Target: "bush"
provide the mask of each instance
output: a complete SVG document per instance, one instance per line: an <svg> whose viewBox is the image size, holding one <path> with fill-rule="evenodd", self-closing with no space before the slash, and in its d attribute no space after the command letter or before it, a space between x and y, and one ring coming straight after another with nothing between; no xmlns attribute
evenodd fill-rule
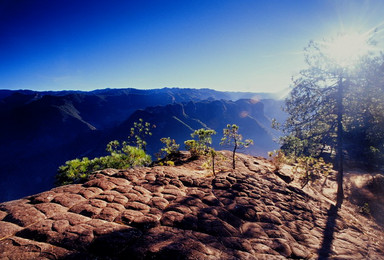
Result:
<svg viewBox="0 0 384 260"><path fill-rule="evenodd" d="M179 149L180 145L176 143L177 142L169 137L166 138L161 138L160 140L164 145L165 143L165 147L161 148L160 152L157 154L159 158L159 159L164 158L172 158L172 157L177 155L180 153Z"/></svg>
<svg viewBox="0 0 384 260"><path fill-rule="evenodd" d="M288 160L283 151L279 150L267 153L270 158L271 162L274 166L275 167L274 171L279 171L283 165L284 164L288 163Z"/></svg>
<svg viewBox="0 0 384 260"><path fill-rule="evenodd" d="M211 152L212 137L211 136L217 133L213 130L209 130L202 128L201 129L195 130L191 135L192 138L197 137L197 140L188 140L184 142L185 146L188 151L190 151L192 157L197 157L201 155L206 155Z"/></svg>
<svg viewBox="0 0 384 260"><path fill-rule="evenodd" d="M120 149L120 143L117 141L111 141L107 146L107 151L110 152L110 156L98 157L90 160L86 157L81 159L76 159L68 161L63 165L59 167L56 177L56 185L65 185L83 181L83 180L87 179L90 174L95 171L109 168L124 169L139 166L149 165L151 162L151 157L146 154L144 150L137 147L130 146L125 143L124 142Z"/></svg>
<svg viewBox="0 0 384 260"><path fill-rule="evenodd" d="M196 140L188 140L184 142L186 150L190 151L191 157L198 157L201 153L200 151L197 143Z"/></svg>
<svg viewBox="0 0 384 260"><path fill-rule="evenodd" d="M297 158L297 164L295 167L296 173L300 168L300 171L304 173L303 174L301 178L303 183L302 188L303 188L307 185L309 181L314 182L317 178L318 180L321 176L325 176L327 177L332 170L333 166L331 163L327 163L320 157L321 158L306 157L302 156Z"/></svg>

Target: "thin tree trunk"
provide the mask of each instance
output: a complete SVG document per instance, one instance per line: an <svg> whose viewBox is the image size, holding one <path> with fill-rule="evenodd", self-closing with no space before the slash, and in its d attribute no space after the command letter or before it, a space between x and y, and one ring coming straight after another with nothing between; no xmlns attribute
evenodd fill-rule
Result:
<svg viewBox="0 0 384 260"><path fill-rule="evenodd" d="M235 157L237 146L237 142L235 139L235 143L233 151L233 169L235 169Z"/></svg>
<svg viewBox="0 0 384 260"><path fill-rule="evenodd" d="M216 175L215 172L215 155L213 151L212 153L212 167L213 175L215 176Z"/></svg>
<svg viewBox="0 0 384 260"><path fill-rule="evenodd" d="M337 98L337 167L338 171L337 180L337 194L336 205L337 207L341 207L344 198L343 185L343 162L344 158L343 153L343 127L342 123L343 107L343 102L342 104L343 96L343 87L342 76L339 77L339 78Z"/></svg>

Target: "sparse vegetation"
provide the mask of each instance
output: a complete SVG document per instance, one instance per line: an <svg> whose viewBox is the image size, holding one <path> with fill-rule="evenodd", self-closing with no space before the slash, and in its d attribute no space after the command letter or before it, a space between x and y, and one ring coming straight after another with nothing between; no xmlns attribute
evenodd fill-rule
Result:
<svg viewBox="0 0 384 260"><path fill-rule="evenodd" d="M151 162L150 156L145 153L143 149L123 144L120 150L120 145L117 141L113 141L108 144L107 149L110 153L110 156L98 157L90 160L86 157L80 159L76 159L68 161L63 165L59 167L56 177L56 185L63 185L80 182L88 177L94 171L110 168L122 169L139 166L149 165Z"/></svg>
<svg viewBox="0 0 384 260"><path fill-rule="evenodd" d="M202 128L201 129L195 130L191 135L192 139L193 138L197 137L197 140L194 139L190 140L186 140L184 143L187 150L190 151L192 157L197 157L201 155L206 155L210 152L211 148L212 140L212 135L216 135L216 131Z"/></svg>
<svg viewBox="0 0 384 260"><path fill-rule="evenodd" d="M326 163L323 158L319 158L309 157L311 156L306 157L302 156L303 157L299 157L295 160L297 161L295 168L294 168L296 173L302 173L301 179L302 181L302 188L304 188L309 182L313 182L320 178L322 176L323 176L327 177L332 170L333 166L331 163Z"/></svg>
<svg viewBox="0 0 384 260"><path fill-rule="evenodd" d="M275 168L274 171L279 171L283 165L283 164L288 163L288 159L287 158L282 150L276 150L272 152L270 152L268 153L269 159L270 157L271 162Z"/></svg>
<svg viewBox="0 0 384 260"><path fill-rule="evenodd" d="M147 154L146 154L144 149L147 144L144 138L149 135L151 135L150 129L151 125L139 118L139 123L135 122L133 128L131 128L131 135L130 137L134 139L134 143L137 147L129 145L126 141L121 143L117 140L111 141L107 144L106 150L111 155L100 157L96 157L91 160L86 157L79 159L78 158L68 161L63 165L58 168L58 173L56 176L56 185L64 185L82 181L88 177L92 172L108 168L124 169L133 167L149 165L151 162L151 157Z"/></svg>
<svg viewBox="0 0 384 260"><path fill-rule="evenodd" d="M212 135L216 134L216 131L202 128L201 129L195 130L191 135L192 138L197 137L197 140L194 139L185 141L184 143L187 150L191 152L191 157L207 156L207 160L206 164L210 165L212 167L212 171L215 176L215 159L217 155L217 151L212 147L211 148L212 140Z"/></svg>
<svg viewBox="0 0 384 260"><path fill-rule="evenodd" d="M130 135L128 138L129 142L137 147L146 151L146 149L147 143L145 139L149 136L152 136L151 128L152 128L156 127L148 122L144 122L140 117L139 122L134 122L133 126L130 130Z"/></svg>
<svg viewBox="0 0 384 260"><path fill-rule="evenodd" d="M171 158L174 156L179 154L180 152L179 148L180 146L181 145L177 144L175 140L169 137L165 138L166 137L160 139L160 140L165 146L162 148L161 148L159 153L157 154L159 159L162 158Z"/></svg>
<svg viewBox="0 0 384 260"><path fill-rule="evenodd" d="M383 166L384 142L384 119L383 106L384 90L383 86L384 78L384 54L373 56L371 51L355 58L354 62L348 66L342 64L329 53L329 48L335 44L335 40L319 42L311 41L305 49L305 59L308 67L300 72L294 79L292 89L285 102L285 110L289 116L280 128L287 135L282 140L282 149L295 154L295 156L326 157L336 160L335 166L338 171L337 180L337 206L340 207L344 199L343 186L343 176L344 154L348 154L348 159L366 166L379 168ZM370 40L365 43L369 45L374 43Z"/></svg>
<svg viewBox="0 0 384 260"><path fill-rule="evenodd" d="M241 134L239 134L239 128L240 127L235 124L227 124L227 127L223 129L223 137L221 140L221 145L226 145L233 146L232 165L233 169L237 168L236 167L235 163L236 155L236 151L239 149L245 148L253 144L253 140L251 139L247 139L244 141L242 141L243 138Z"/></svg>
<svg viewBox="0 0 384 260"><path fill-rule="evenodd" d="M301 156L297 157L293 156L293 152L290 157L286 155L283 150L276 150L278 151L269 152L268 154L270 158L271 162L275 167L274 171L276 172L280 170L284 164L294 165L294 172L301 175L300 177L302 184L302 189L310 182L312 183L323 176L327 178L334 166L330 163L326 163L322 157L316 158L309 156Z"/></svg>

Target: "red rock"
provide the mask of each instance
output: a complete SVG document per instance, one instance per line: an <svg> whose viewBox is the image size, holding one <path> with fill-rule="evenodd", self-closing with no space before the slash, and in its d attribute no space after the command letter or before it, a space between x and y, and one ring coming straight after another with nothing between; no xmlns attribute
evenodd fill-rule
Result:
<svg viewBox="0 0 384 260"><path fill-rule="evenodd" d="M91 220L89 217L84 216L74 213L70 212L66 212L66 213L55 215L51 218L54 220L67 220L72 226L75 225L86 223Z"/></svg>
<svg viewBox="0 0 384 260"><path fill-rule="evenodd" d="M164 213L161 219L161 224L164 225L169 226L173 226L176 222L176 224L181 222L183 220L184 216L183 214L178 212L173 211L169 211L165 213Z"/></svg>
<svg viewBox="0 0 384 260"><path fill-rule="evenodd" d="M90 204L88 203L90 202L84 202L86 203L81 203L74 206L70 209L70 211L75 213L83 215L88 217L92 217L98 215L102 210L102 208L95 207Z"/></svg>
<svg viewBox="0 0 384 260"><path fill-rule="evenodd" d="M86 199L80 195L76 194L63 194L55 197L52 201L52 202L57 203L65 207L67 207L69 208L79 203L87 201L86 200Z"/></svg>
<svg viewBox="0 0 384 260"><path fill-rule="evenodd" d="M145 212L149 212L150 208L151 207L147 205L139 202L129 202L125 204L125 206L128 210L129 209L137 210Z"/></svg>
<svg viewBox="0 0 384 260"><path fill-rule="evenodd" d="M105 191L106 190L110 190L116 187L117 185L112 182L108 181L108 179L106 178L102 178L100 179L94 179L89 181L84 184L85 187L97 187Z"/></svg>
<svg viewBox="0 0 384 260"><path fill-rule="evenodd" d="M57 193L69 193L76 194L84 187L80 184L74 184L70 185L67 185L54 188L50 191L53 191Z"/></svg>
<svg viewBox="0 0 384 260"><path fill-rule="evenodd" d="M162 210L166 208L167 207L169 203L168 200L165 199L160 197L153 197L151 200L150 205L152 205L152 206Z"/></svg>
<svg viewBox="0 0 384 260"><path fill-rule="evenodd" d="M55 215L64 213L68 211L68 208L67 208L55 203L43 203L35 205L35 208L44 213L47 218L50 218L54 216Z"/></svg>
<svg viewBox="0 0 384 260"><path fill-rule="evenodd" d="M243 224L240 229L242 233L245 237L252 237L256 238L263 237L268 237L264 230L259 224L247 222Z"/></svg>
<svg viewBox="0 0 384 260"><path fill-rule="evenodd" d="M53 246L51 244L43 243L17 237L11 237L0 241L0 258L5 259L55 259L63 258L69 255L72 252L68 250L61 247Z"/></svg>
<svg viewBox="0 0 384 260"><path fill-rule="evenodd" d="M270 223L278 225L282 225L282 221L278 218L272 214L271 213L261 212L256 214L260 222L263 222Z"/></svg>
<svg viewBox="0 0 384 260"><path fill-rule="evenodd" d="M89 187L87 188L83 188L77 193L79 194L83 196L83 197L87 199L92 198L96 196L102 192L103 190L99 188L95 187Z"/></svg>
<svg viewBox="0 0 384 260"><path fill-rule="evenodd" d="M98 216L100 219L112 222L113 221L120 215L120 211L116 209L109 207L105 207L107 208L102 209Z"/></svg>
<svg viewBox="0 0 384 260"><path fill-rule="evenodd" d="M30 198L31 202L31 203L35 204L40 203L47 203L52 201L57 195L57 193L53 191L48 191L46 192L45 192L35 195Z"/></svg>
<svg viewBox="0 0 384 260"><path fill-rule="evenodd" d="M352 212L355 208L346 201L335 219L329 213L330 204L320 196L315 198L309 194L312 188L308 186L303 192L294 180L288 185L268 169L273 167L268 161L239 154L237 169L232 172L230 159L225 167L215 176L207 175L200 169L201 161L183 162L175 167L138 168L118 171L111 169L92 175L86 184L67 185L19 200L0 204L0 259L129 259L133 257L140 259L158 258L209 259L315 259L323 257L346 259L380 259L384 257L383 230L372 221ZM327 243L323 237L331 232L324 228L334 225L332 246L327 253L325 249L318 250Z"/></svg>
<svg viewBox="0 0 384 260"><path fill-rule="evenodd" d="M19 231L23 229L23 228L13 223L7 222L3 221L5 222L1 222L0 237L0 239L3 238L7 237L12 236L15 234Z"/></svg>
<svg viewBox="0 0 384 260"><path fill-rule="evenodd" d="M3 220L4 218L7 214L5 211L1 211L0 209L0 220Z"/></svg>
<svg viewBox="0 0 384 260"><path fill-rule="evenodd" d="M52 226L52 230L57 232L60 233L64 233L66 230L70 225L68 220L64 219L60 220L58 220L53 222Z"/></svg>
<svg viewBox="0 0 384 260"><path fill-rule="evenodd" d="M35 208L31 205L27 204L13 205L10 204L5 206L6 211L7 209L8 215L2 220L9 222L25 227L32 224L42 220L46 219L46 216L41 212Z"/></svg>

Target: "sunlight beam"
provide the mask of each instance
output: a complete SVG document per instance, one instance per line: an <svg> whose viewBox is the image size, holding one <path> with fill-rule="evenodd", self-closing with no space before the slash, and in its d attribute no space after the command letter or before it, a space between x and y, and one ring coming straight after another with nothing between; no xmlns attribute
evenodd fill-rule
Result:
<svg viewBox="0 0 384 260"><path fill-rule="evenodd" d="M342 67L348 67L356 63L358 59L367 54L374 49L372 43L371 45L372 32L369 32L361 34L357 33L340 34L332 40L328 42L324 42L325 55L330 58L333 62Z"/></svg>

